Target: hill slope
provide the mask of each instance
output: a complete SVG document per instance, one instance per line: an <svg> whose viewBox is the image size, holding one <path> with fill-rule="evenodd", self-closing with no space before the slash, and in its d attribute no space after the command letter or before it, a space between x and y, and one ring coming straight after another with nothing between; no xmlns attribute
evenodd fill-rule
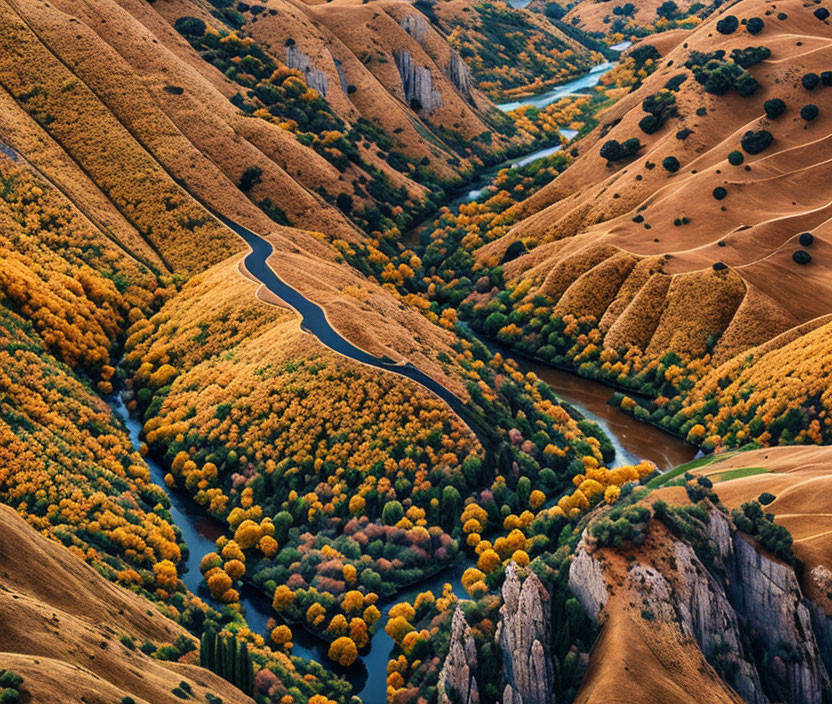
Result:
<svg viewBox="0 0 832 704"><path fill-rule="evenodd" d="M184 681L191 685L193 696L203 699L210 694L232 703L254 701L210 671L191 665L165 663L142 653L133 642L150 641L158 645L172 642L178 638L192 638L184 629L165 617L148 601L109 582L62 547L40 536L7 506L0 506L0 626L3 636L0 652L0 668L9 668L24 678L23 690L33 702L80 702L110 704L130 695L138 702L175 704L182 700L172 692Z"/></svg>

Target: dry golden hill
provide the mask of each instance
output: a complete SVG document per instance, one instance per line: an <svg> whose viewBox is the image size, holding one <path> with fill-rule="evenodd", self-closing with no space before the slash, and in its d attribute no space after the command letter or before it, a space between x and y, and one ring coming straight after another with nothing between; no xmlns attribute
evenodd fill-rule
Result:
<svg viewBox="0 0 832 704"><path fill-rule="evenodd" d="M29 166L57 188L94 226L156 272L192 275L245 250L244 243L209 214L200 202L269 237L277 252L272 262L279 274L328 309L337 328L372 351L427 362L428 371L442 375L436 363L427 361L452 340L450 333L440 330L347 265L326 239L357 243L363 237L342 212L317 194L324 187L343 193L372 186L351 161L344 172L280 125L244 113L230 101L242 90L202 57L171 24L184 13L197 14L223 27L205 6L168 0L150 4L138 0L40 3L29 0L0 1L3 49L0 53L0 141L20 154L19 165ZM353 56L356 81L365 80L370 103L387 115L399 114L389 130L408 125L401 136L429 153L432 165L457 157ZM303 19L316 8L297 6L297 23L270 24L270 18L284 18L293 5L249 16L254 33L270 37L286 61L279 30L318 39L343 55L343 70L348 70L350 52L321 19ZM401 24L405 7L392 4L378 19L380 35L411 39ZM425 188L378 161L377 147L361 148L371 165L417 197ZM466 139L486 130L478 108L463 101L471 130ZM425 46L448 59L451 50L430 27ZM280 225L267 215L272 204L297 228ZM245 173L256 168L260 174L243 193L239 187ZM449 111L456 91L448 78L442 78ZM334 13L368 12L364 5L327 8ZM346 106L343 119L359 120L359 108ZM368 308L374 309L375 331L368 333ZM411 47L413 56L427 57L418 44ZM348 34L349 22L331 19ZM473 91L474 103L488 104Z"/></svg>
<svg viewBox="0 0 832 704"><path fill-rule="evenodd" d="M29 695L28 701L41 703L76 702L111 704L129 696L138 702L174 704L181 701L172 691L184 681L190 685L195 696L202 700L210 693L227 702L252 702L250 698L211 672L193 665L167 663L145 655L134 645L148 640L158 645L189 636L185 630L160 614L154 605L137 595L109 582L61 546L40 536L10 508L0 505L0 633L0 668L9 668L24 678L23 691Z"/></svg>
<svg viewBox="0 0 832 704"><path fill-rule="evenodd" d="M529 297L541 292L557 302L557 312L595 315L610 347L637 346L654 355L670 349L700 357L716 338L715 359L721 361L799 324L829 312L832 301L832 273L829 269L830 203L826 184L832 176L832 91L818 76L832 67L832 35L829 24L814 15L815 8L793 0L772 5L760 0L745 0L721 11L688 35L674 33L679 43L667 48L657 70L639 87L601 115L599 127L578 145L579 159L564 173L513 211L523 218L506 237L479 250L481 261L500 255L518 237L533 251L503 267L509 280L532 279ZM713 89L726 72L736 70L742 81L750 81L730 58L732 51L764 46L771 56L748 66L767 52L749 51L740 58L760 87L751 95L742 96L736 87L721 96L707 92L685 65L691 58L706 67L699 75ZM646 116L642 101L663 91L675 98L676 117L665 112L664 125L648 134L638 126ZM608 139L623 143L632 137L641 141L637 156L623 158L612 149L613 163L599 154ZM716 23L730 14L739 22L754 18L763 19L764 29L754 35L742 24L731 34L717 32ZM741 144L746 131L770 132L773 142L760 152L751 141ZM777 118L767 118L763 106L770 99L784 100L787 111ZM708 52L727 51L726 60L710 65L692 52ZM800 117L801 107L811 104L818 106L820 115L810 122ZM801 248L812 253L811 264L799 264L791 258ZM811 91L801 84L803 75L816 74L819 85ZM814 234L811 247L797 242L803 232ZM743 164L731 165L728 154L737 151Z"/></svg>
<svg viewBox="0 0 832 704"><path fill-rule="evenodd" d="M634 3L595 2L591 0L581 0L563 17L565 21L585 31L593 33L620 33L627 37L645 29L662 31L674 21L686 20L690 23L699 21L698 16L706 14L703 10L713 9L711 3L694 2L690 0L683 0L674 3L676 9L665 8L658 12L665 4L665 0L640 0Z"/></svg>
<svg viewBox="0 0 832 704"><path fill-rule="evenodd" d="M182 0L164 0L151 4L134 0L39 3L32 0L2 0L0 13L4 44L0 64L0 139L25 157L99 225L123 241L143 237L153 250L141 253L148 264L190 274L242 248L238 240L210 220L191 196L263 233L287 224L350 240L361 237L347 215L364 227L396 225L402 213L418 208L432 180L451 181L519 138L483 137L506 120L474 89L467 67L420 13L404 2L370 7L358 3L317 6L273 0L237 17L239 29L212 5ZM284 231L289 239L303 239L296 231ZM442 105L431 106L426 95Z"/></svg>

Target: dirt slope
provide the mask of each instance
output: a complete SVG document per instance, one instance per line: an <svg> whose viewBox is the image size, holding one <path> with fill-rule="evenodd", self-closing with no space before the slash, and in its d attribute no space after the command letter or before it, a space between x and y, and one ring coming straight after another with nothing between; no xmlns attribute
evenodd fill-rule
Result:
<svg viewBox="0 0 832 704"><path fill-rule="evenodd" d="M10 668L24 678L23 690L28 693L32 702L80 702L110 704L130 695L138 702L173 704L180 701L172 692L183 680L190 684L196 697L203 699L208 692L221 697L227 702L249 702L253 701L221 678L200 667L160 662L126 645L120 638L130 636L139 643L149 640L157 644L168 643L187 634L185 630L160 614L152 604L139 596L109 582L62 547L40 536L7 506L0 506L0 630L0 668Z"/></svg>

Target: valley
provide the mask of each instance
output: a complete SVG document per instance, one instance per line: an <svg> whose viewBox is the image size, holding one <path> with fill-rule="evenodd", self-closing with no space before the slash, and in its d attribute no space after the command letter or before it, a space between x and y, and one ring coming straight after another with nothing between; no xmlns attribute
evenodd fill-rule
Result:
<svg viewBox="0 0 832 704"><path fill-rule="evenodd" d="M614 3L482 0L0 0L0 619L0 701L115 704L188 701L276 704L535 704L654 701L823 704L832 694L832 560L827 538L826 460L832 437L828 174L832 101L832 17L827 0Z"/></svg>

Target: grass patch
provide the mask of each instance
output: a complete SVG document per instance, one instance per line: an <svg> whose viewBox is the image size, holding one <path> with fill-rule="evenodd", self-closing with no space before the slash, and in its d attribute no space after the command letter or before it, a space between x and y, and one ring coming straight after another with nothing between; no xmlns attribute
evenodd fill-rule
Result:
<svg viewBox="0 0 832 704"><path fill-rule="evenodd" d="M708 465L714 462L723 460L728 456L728 452L724 454L716 455L712 454L697 458L674 468L652 479L647 483L647 487L653 489L661 486L689 471Z"/></svg>
<svg viewBox="0 0 832 704"><path fill-rule="evenodd" d="M764 473L770 473L771 470L763 467L740 467L709 475L710 479L715 482L723 482Z"/></svg>

